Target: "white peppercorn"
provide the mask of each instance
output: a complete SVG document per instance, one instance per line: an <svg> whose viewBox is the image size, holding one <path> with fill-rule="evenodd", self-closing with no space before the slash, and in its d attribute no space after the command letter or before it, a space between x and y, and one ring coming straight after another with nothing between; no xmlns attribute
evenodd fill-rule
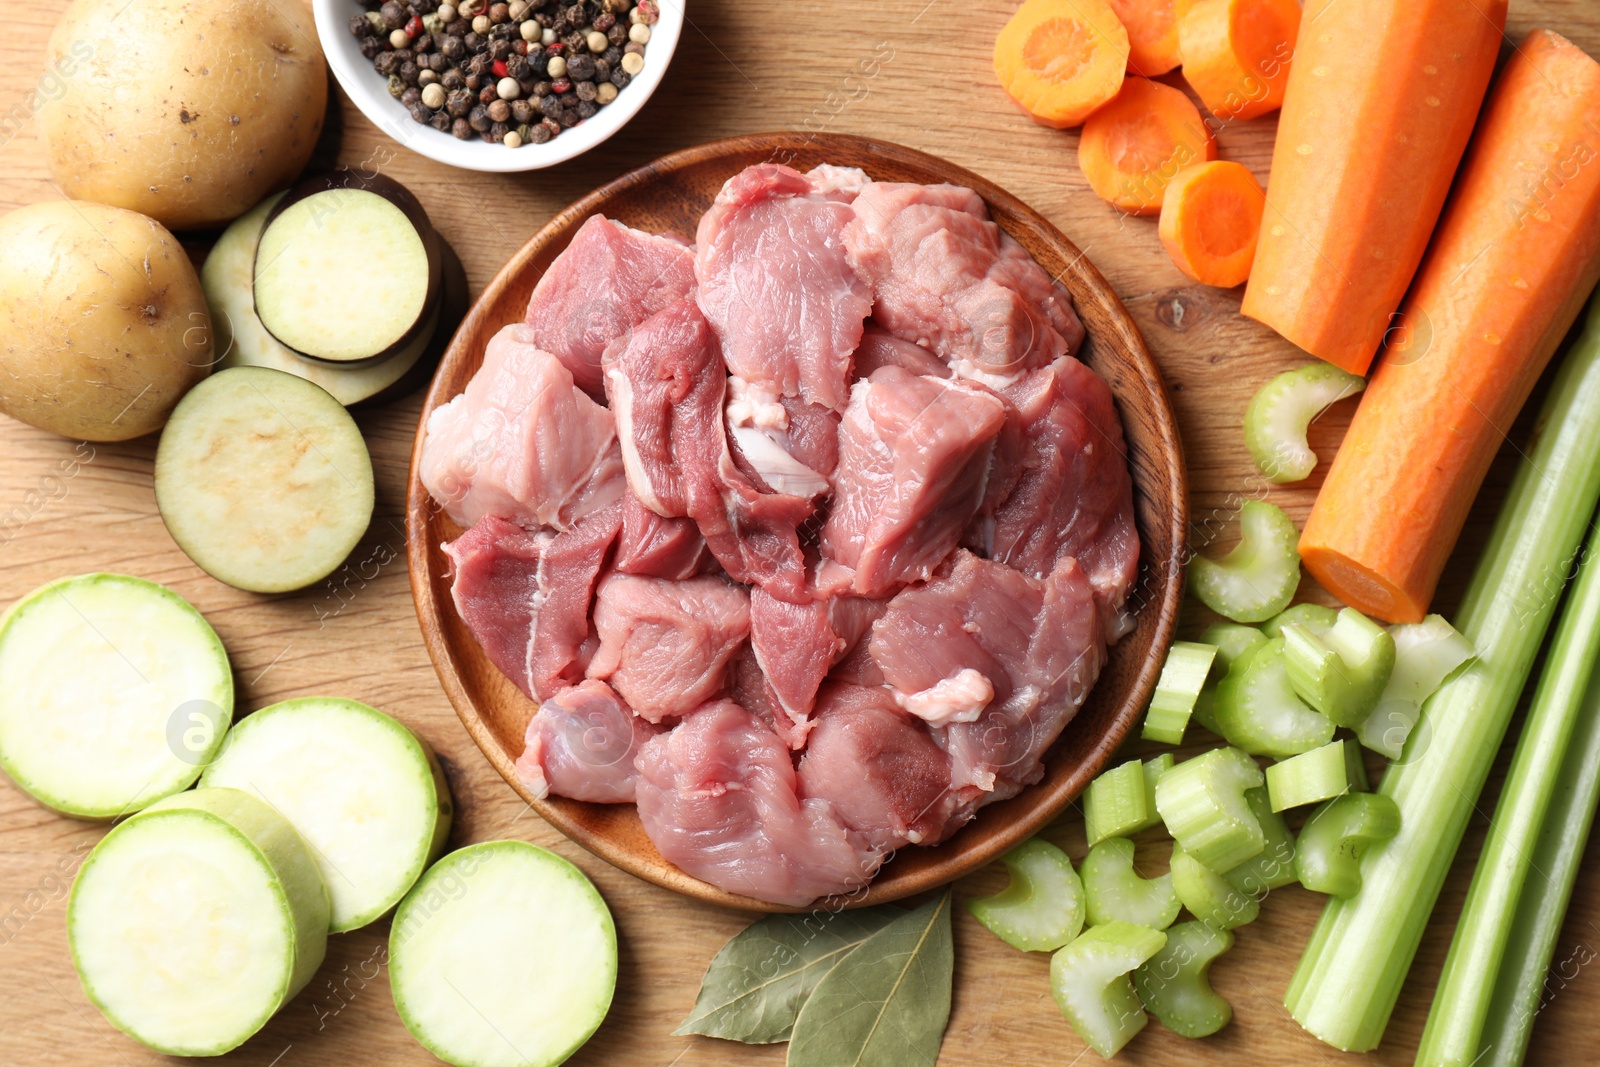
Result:
<svg viewBox="0 0 1600 1067"><path fill-rule="evenodd" d="M506 147L515 149L521 147L523 141L521 136L516 129L507 131L502 140Z"/></svg>
<svg viewBox="0 0 1600 1067"><path fill-rule="evenodd" d="M447 3L440 6L437 10L436 14L441 21L447 24L454 21L457 16L457 9L452 5Z"/></svg>
<svg viewBox="0 0 1600 1067"><path fill-rule="evenodd" d="M439 82L439 74L430 69L420 69L418 76L418 85L423 87Z"/></svg>
<svg viewBox="0 0 1600 1067"><path fill-rule="evenodd" d="M540 43L544 46L548 46L556 42L558 38L556 33L552 27L541 27Z"/></svg>
<svg viewBox="0 0 1600 1067"><path fill-rule="evenodd" d="M501 100L509 101L518 98L521 92L520 84L513 78L506 77L499 80L496 86L496 92Z"/></svg>
<svg viewBox="0 0 1600 1067"><path fill-rule="evenodd" d="M421 99L422 104L432 110L438 110L445 106L447 94L443 86L436 83L432 83L422 88Z"/></svg>
<svg viewBox="0 0 1600 1067"><path fill-rule="evenodd" d="M631 25L628 36L630 41L640 44L647 44L651 36L651 31L649 26L641 22Z"/></svg>
<svg viewBox="0 0 1600 1067"><path fill-rule="evenodd" d="M542 35L542 28L534 20L528 20L521 23L519 30L520 37L526 42L532 43L539 40Z"/></svg>
<svg viewBox="0 0 1600 1067"><path fill-rule="evenodd" d="M479 14L473 18L472 23L473 32L483 35L487 35L492 28L493 24L487 15Z"/></svg>
<svg viewBox="0 0 1600 1067"><path fill-rule="evenodd" d="M603 32L592 31L587 34L585 41L589 51L596 54L603 53L609 45L609 40Z"/></svg>
<svg viewBox="0 0 1600 1067"><path fill-rule="evenodd" d="M548 61L547 68L548 76L552 79L557 79L566 75L568 66L566 58L560 55L552 56Z"/></svg>
<svg viewBox="0 0 1600 1067"><path fill-rule="evenodd" d="M406 48L410 42L410 38L403 29L393 29L389 35L389 40L391 47L397 49Z"/></svg>
<svg viewBox="0 0 1600 1067"><path fill-rule="evenodd" d="M645 61L642 55L635 53L625 53L621 60L621 68L630 76L639 74L645 66Z"/></svg>
<svg viewBox="0 0 1600 1067"><path fill-rule="evenodd" d="M608 81L604 81L596 87L596 102L602 105L610 104L617 98L619 91L617 87Z"/></svg>

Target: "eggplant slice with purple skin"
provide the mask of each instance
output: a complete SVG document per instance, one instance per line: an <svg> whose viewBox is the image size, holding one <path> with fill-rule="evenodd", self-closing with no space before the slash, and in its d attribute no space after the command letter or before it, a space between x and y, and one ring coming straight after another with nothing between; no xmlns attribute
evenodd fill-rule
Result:
<svg viewBox="0 0 1600 1067"><path fill-rule="evenodd" d="M268 213L260 234L253 267L254 304L262 325L277 341L306 359L347 367L371 366L415 351L435 327L444 274L443 243L416 197L402 185L383 175L345 169L309 178L292 187Z"/></svg>

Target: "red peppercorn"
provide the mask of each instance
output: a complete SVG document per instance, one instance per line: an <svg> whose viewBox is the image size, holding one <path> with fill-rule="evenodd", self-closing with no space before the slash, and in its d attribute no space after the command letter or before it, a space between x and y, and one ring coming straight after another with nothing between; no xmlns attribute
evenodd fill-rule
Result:
<svg viewBox="0 0 1600 1067"><path fill-rule="evenodd" d="M557 41L545 47L545 54L552 57L566 54L567 47L563 42Z"/></svg>
<svg viewBox="0 0 1600 1067"><path fill-rule="evenodd" d="M492 65L493 72L496 78L504 78L508 76L507 63L503 60L495 60Z"/></svg>
<svg viewBox="0 0 1600 1067"><path fill-rule="evenodd" d="M572 84L569 78L563 77L554 80L552 83L552 91L558 94L565 94L572 90Z"/></svg>
<svg viewBox="0 0 1600 1067"><path fill-rule="evenodd" d="M425 28L422 19L418 16L412 16L406 24L404 30L408 37L415 38L423 34Z"/></svg>

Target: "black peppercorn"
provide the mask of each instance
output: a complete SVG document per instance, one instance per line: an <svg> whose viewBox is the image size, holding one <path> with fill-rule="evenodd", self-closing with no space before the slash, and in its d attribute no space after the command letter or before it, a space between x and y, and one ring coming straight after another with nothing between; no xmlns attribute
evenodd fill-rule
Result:
<svg viewBox="0 0 1600 1067"><path fill-rule="evenodd" d="M619 90L627 87L632 77L623 69L619 67L611 72L610 79L611 84L615 85Z"/></svg>
<svg viewBox="0 0 1600 1067"><path fill-rule="evenodd" d="M420 69L416 63L412 60L406 60L401 66L398 73L403 81L410 86L414 86L418 85L418 77L420 73Z"/></svg>
<svg viewBox="0 0 1600 1067"><path fill-rule="evenodd" d="M503 23L509 20L509 6L505 3L493 3L489 8L487 13L492 22L497 23Z"/></svg>
<svg viewBox="0 0 1600 1067"><path fill-rule="evenodd" d="M434 113L429 124L436 130L440 132L448 132L452 129L453 120L449 114L442 110Z"/></svg>
<svg viewBox="0 0 1600 1067"><path fill-rule="evenodd" d="M475 32L470 30L463 36L463 42L469 52L478 53L485 47L485 38Z"/></svg>
<svg viewBox="0 0 1600 1067"><path fill-rule="evenodd" d="M569 128L574 126L582 120L576 108L563 108L558 117L558 121L563 128Z"/></svg>
<svg viewBox="0 0 1600 1067"><path fill-rule="evenodd" d="M596 59L595 62L594 80L598 83L608 81L612 68L611 64L603 59Z"/></svg>
<svg viewBox="0 0 1600 1067"><path fill-rule="evenodd" d="M517 125L527 125L533 123L538 115L537 109L533 103L526 99L518 99L511 102L511 113Z"/></svg>
<svg viewBox="0 0 1600 1067"><path fill-rule="evenodd" d="M481 52L473 55L468 65L469 72L484 76L488 76L494 61L487 55Z"/></svg>
<svg viewBox="0 0 1600 1067"><path fill-rule="evenodd" d="M585 119L589 118L598 112L599 108L598 104L592 100L580 100L576 111L580 118Z"/></svg>
<svg viewBox="0 0 1600 1067"><path fill-rule="evenodd" d="M604 31L609 42L614 46L620 47L629 41L627 27L620 23L616 23L608 31Z"/></svg>
<svg viewBox="0 0 1600 1067"><path fill-rule="evenodd" d="M363 15L355 15L350 17L348 25L352 35L358 38L372 37L376 32L370 21Z"/></svg>
<svg viewBox="0 0 1600 1067"><path fill-rule="evenodd" d="M619 46L613 45L609 47L600 55L599 59L614 68L619 63L622 53Z"/></svg>
<svg viewBox="0 0 1600 1067"><path fill-rule="evenodd" d="M381 7L379 12L386 27L391 30L402 28L408 20L408 16L402 5L392 0L387 1Z"/></svg>
<svg viewBox="0 0 1600 1067"><path fill-rule="evenodd" d="M445 32L450 35L465 39L466 34L471 31L471 21L460 17L446 24L445 28Z"/></svg>
<svg viewBox="0 0 1600 1067"><path fill-rule="evenodd" d="M374 60L381 55L387 54L384 50L384 44L378 37L363 37L358 46L363 57L369 60Z"/></svg>
<svg viewBox="0 0 1600 1067"><path fill-rule="evenodd" d="M553 118L559 115L563 109L560 98L553 94L539 98L538 107L543 116Z"/></svg>
<svg viewBox="0 0 1600 1067"><path fill-rule="evenodd" d="M392 53L396 58L397 65L413 60L413 54L409 48L394 49Z"/></svg>
<svg viewBox="0 0 1600 1067"><path fill-rule="evenodd" d="M613 14L607 13L603 13L596 17L592 23L593 29L599 32L604 33L608 32L617 22L616 18Z"/></svg>
<svg viewBox="0 0 1600 1067"><path fill-rule="evenodd" d="M441 84L448 90L458 89L462 87L465 79L463 73L457 68L452 67L444 71L441 77Z"/></svg>
<svg viewBox="0 0 1600 1067"><path fill-rule="evenodd" d="M418 88L412 87L404 89L399 99L404 106L410 108L420 102L421 92Z"/></svg>
<svg viewBox="0 0 1600 1067"><path fill-rule="evenodd" d="M548 29L553 28L555 19L547 12L539 12L534 15L534 21L543 29Z"/></svg>
<svg viewBox="0 0 1600 1067"><path fill-rule="evenodd" d="M581 101L593 101L596 97L596 87L592 81L578 81L573 83L573 91Z"/></svg>
<svg viewBox="0 0 1600 1067"><path fill-rule="evenodd" d="M491 40L488 46L488 53L492 60L502 61L508 59L513 53L510 40Z"/></svg>
<svg viewBox="0 0 1600 1067"><path fill-rule="evenodd" d="M408 108L411 118L419 124L428 124L432 117L432 112L419 102L408 106Z"/></svg>
<svg viewBox="0 0 1600 1067"><path fill-rule="evenodd" d="M531 127L529 140L535 144L542 144L546 143L551 139L553 135L549 128L542 122Z"/></svg>
<svg viewBox="0 0 1600 1067"><path fill-rule="evenodd" d="M507 75L519 81L530 79L531 74L527 60L524 55L513 54L506 59Z"/></svg>
<svg viewBox="0 0 1600 1067"><path fill-rule="evenodd" d="M452 117L465 117L472 109L475 97L471 92L463 89L458 89L448 93L446 100L446 109Z"/></svg>
<svg viewBox="0 0 1600 1067"><path fill-rule="evenodd" d="M568 60L567 71L567 76L576 82L592 80L595 74L595 61L591 55L584 53L575 54Z"/></svg>
<svg viewBox="0 0 1600 1067"><path fill-rule="evenodd" d="M392 52L381 52L374 60L374 68L380 75L387 77L395 72L399 64L398 57Z"/></svg>
<svg viewBox="0 0 1600 1067"><path fill-rule="evenodd" d="M487 84L479 91L479 101L485 106L499 99L496 86L493 84Z"/></svg>
<svg viewBox="0 0 1600 1067"><path fill-rule="evenodd" d="M440 41L439 52L451 60L459 60L467 53L461 37L446 34Z"/></svg>
<svg viewBox="0 0 1600 1067"><path fill-rule="evenodd" d="M453 122L451 126L451 132L454 137L461 140L469 140L474 136L475 131L466 118L457 117Z"/></svg>
<svg viewBox="0 0 1600 1067"><path fill-rule="evenodd" d="M411 46L413 52L418 54L425 53L431 50L434 44L433 39L429 34L422 34L413 39Z"/></svg>
<svg viewBox="0 0 1600 1067"><path fill-rule="evenodd" d="M464 82L464 87L475 94L482 88L483 79L478 74L470 74L465 77Z"/></svg>
<svg viewBox="0 0 1600 1067"><path fill-rule="evenodd" d="M583 30L577 29L560 38L570 52L575 53L587 49L587 37Z"/></svg>
<svg viewBox="0 0 1600 1067"><path fill-rule="evenodd" d="M551 95L552 91L552 85L550 81L549 80L536 82L530 95L536 98L541 98Z"/></svg>
<svg viewBox="0 0 1600 1067"><path fill-rule="evenodd" d="M481 133L489 129L492 123L484 106L475 106L467 118L473 129Z"/></svg>
<svg viewBox="0 0 1600 1067"><path fill-rule="evenodd" d="M495 99L487 105L487 112L491 120L496 123L507 123L511 117L511 108L508 101L501 99Z"/></svg>

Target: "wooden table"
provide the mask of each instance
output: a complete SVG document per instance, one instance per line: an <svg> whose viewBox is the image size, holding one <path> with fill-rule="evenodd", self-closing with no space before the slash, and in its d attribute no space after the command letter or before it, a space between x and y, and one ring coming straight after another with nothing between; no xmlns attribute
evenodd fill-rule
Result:
<svg viewBox="0 0 1600 1067"><path fill-rule="evenodd" d="M448 169L411 154L380 135L345 101L342 162L371 161L412 188L464 261L475 293L548 216L589 189L663 153L712 138L779 128L847 132L886 138L941 155L992 178L1043 211L1097 263L1135 315L1164 371L1187 446L1195 524L1226 521L1241 503L1251 470L1238 423L1250 393L1274 373L1304 361L1291 346L1237 313L1239 294L1191 285L1161 253L1153 220L1122 217L1091 194L1075 162L1076 135L1042 129L1015 112L994 83L988 54L1012 0L851 0L697 0L666 82L628 129L588 155L550 171L498 178ZM622 946L620 987L609 1020L573 1065L780 1064L784 1051L672 1036L714 951L751 917L692 903L613 869L562 838L525 807L476 751L441 692L420 640L404 567L401 509L419 398L360 415L378 474L377 518L346 570L324 585L293 596L261 597L236 591L200 573L165 533L150 490L154 440L91 448L0 418L0 604L60 575L99 569L128 572L169 584L207 614L233 656L241 713L296 694L337 694L367 701L400 716L439 750L460 808L451 844L517 835L570 857L598 883L617 916ZM7 783L0 785L0 1063L20 1065L143 1064L163 1060L112 1029L85 999L67 956L63 904L72 873L104 828L50 814ZM1283 991L1321 902L1296 886L1275 893L1213 975L1236 1012L1233 1024L1207 1042L1186 1042L1154 1024L1123 1053L1126 1063L1332 1062L1347 1058L1304 1035L1280 1006ZM311 986L229 1062L293 1065L434 1063L398 1022L382 972L387 923L331 939L327 962ZM1015 953L958 910L956 994L941 1064L1068 1064L1086 1053L1049 998L1046 956ZM1600 1057L1600 980L1585 963L1600 951L1600 847L1591 847L1563 933L1529 1061L1586 1064ZM1374 1063L1410 1062L1506 762L1503 754ZM62 0L13 6L0 47L0 114L25 103ZM31 125L0 147L0 210L57 197ZM1547 25L1600 55L1600 13L1591 0L1512 0L1510 38ZM1453 608L1512 467L1502 456L1447 576L1441 606ZM1271 117L1224 129L1219 152L1266 177L1275 123ZM1306 483L1269 494L1301 522L1324 469ZM1350 412L1336 411L1315 424L1311 442L1330 457ZM1049 835L1082 856L1082 822L1070 811ZM956 885L958 898L993 890L1001 878L989 870ZM1152 839L1140 851L1159 870L1165 847Z"/></svg>

